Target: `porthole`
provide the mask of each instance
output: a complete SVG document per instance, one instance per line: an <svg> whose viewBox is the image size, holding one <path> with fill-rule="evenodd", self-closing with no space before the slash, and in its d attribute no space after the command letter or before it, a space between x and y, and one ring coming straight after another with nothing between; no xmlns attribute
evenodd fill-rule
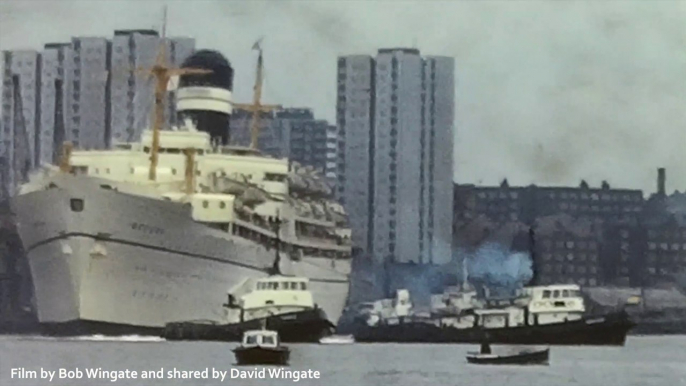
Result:
<svg viewBox="0 0 686 386"><path fill-rule="evenodd" d="M78 199L72 198L70 201L70 206L72 211L77 212L82 212L84 208L84 203L83 199Z"/></svg>

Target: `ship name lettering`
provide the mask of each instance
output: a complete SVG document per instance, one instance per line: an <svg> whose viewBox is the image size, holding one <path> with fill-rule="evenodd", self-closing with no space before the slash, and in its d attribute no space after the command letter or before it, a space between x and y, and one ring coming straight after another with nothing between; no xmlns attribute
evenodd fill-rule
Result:
<svg viewBox="0 0 686 386"><path fill-rule="evenodd" d="M137 298L142 298L159 301L162 300L168 300L169 298L169 294L165 293L159 293L151 292L147 291L133 290L132 295L132 297Z"/></svg>
<svg viewBox="0 0 686 386"><path fill-rule="evenodd" d="M144 233L151 234L164 234L164 230L161 228L145 224L139 223L133 222L135 223L131 223L131 228L134 230L140 231Z"/></svg>

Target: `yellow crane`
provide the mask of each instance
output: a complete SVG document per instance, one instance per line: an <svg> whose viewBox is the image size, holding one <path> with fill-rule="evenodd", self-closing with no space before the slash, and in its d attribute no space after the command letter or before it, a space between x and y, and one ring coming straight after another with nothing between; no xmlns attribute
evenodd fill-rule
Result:
<svg viewBox="0 0 686 386"><path fill-rule="evenodd" d="M261 102L263 78L263 54L261 46L261 38L253 45L252 49L258 51L258 58L256 72L256 76L254 88L253 100L253 104L246 104L234 103L233 106L235 107L252 113L252 118L250 130L251 138L250 147L253 149L257 149L260 129L260 113L282 109L282 105L263 105Z"/></svg>
<svg viewBox="0 0 686 386"><path fill-rule="evenodd" d="M155 78L154 106L152 120L153 136L152 141L150 161L149 176L149 181L156 181L156 175L159 153L160 132L164 124L164 101L170 79L175 76L209 74L212 70L191 68L173 68L168 66L166 62L166 32L167 8L165 5L163 18L162 33L158 53L155 64L149 68L142 67L134 69L134 73L143 73ZM63 154L60 167L63 171L70 172L70 159L72 148L70 143L63 144Z"/></svg>
<svg viewBox="0 0 686 386"><path fill-rule="evenodd" d="M165 5L160 48L158 52L156 63L152 68L145 68L139 69L136 71L147 73L155 78L155 100L153 116L153 136L152 140L149 175L149 181L156 181L156 170L158 162L160 132L164 123L164 99L166 95L169 81L173 76L210 74L212 70L189 68L172 68L167 66L166 59L166 21L167 9Z"/></svg>

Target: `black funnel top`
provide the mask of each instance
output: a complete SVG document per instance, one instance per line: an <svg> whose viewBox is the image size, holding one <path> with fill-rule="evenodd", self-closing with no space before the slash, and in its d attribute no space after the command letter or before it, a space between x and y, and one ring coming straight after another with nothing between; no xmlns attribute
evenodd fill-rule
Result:
<svg viewBox="0 0 686 386"><path fill-rule="evenodd" d="M213 72L209 74L195 75L184 75L180 76L179 87L198 86L204 86L222 88L232 92L234 71L229 62L221 53L211 50L199 50L189 57L183 62L182 67L187 68L207 69Z"/></svg>

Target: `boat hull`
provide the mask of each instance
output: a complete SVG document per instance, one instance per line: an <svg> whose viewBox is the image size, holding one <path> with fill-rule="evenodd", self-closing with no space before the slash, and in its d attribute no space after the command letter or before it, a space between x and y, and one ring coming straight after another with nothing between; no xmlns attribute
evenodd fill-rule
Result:
<svg viewBox="0 0 686 386"><path fill-rule="evenodd" d="M575 345L624 346L628 331L635 325L623 311L598 317L590 317L575 321L552 324L503 328L492 328L484 329L480 327L459 329L454 327L440 327L436 324L423 322L403 322L393 325L380 325L372 327L360 324L353 328L356 342L436 343L468 343L477 344L486 340L495 344L540 345Z"/></svg>
<svg viewBox="0 0 686 386"><path fill-rule="evenodd" d="M167 340L193 340L239 342L246 331L262 329L263 325L266 330L276 331L283 342L312 343L318 342L320 338L327 335L335 327L326 318L324 312L320 309L288 313L233 324L216 325L197 323L168 323L161 336Z"/></svg>
<svg viewBox="0 0 686 386"><path fill-rule="evenodd" d="M245 278L266 277L275 259L275 253L261 245L193 221L190 209L182 204L119 192L103 180L65 175L55 177L53 188L17 196L10 202L28 262L33 286L34 308L42 332L63 335L79 335L86 331L98 334L114 334L118 331L159 334L167 323L192 320L223 321L227 290ZM349 261L337 261L333 268L329 259L296 262L282 256L281 269L283 274L309 277L314 298L332 322L337 322L346 300L348 291Z"/></svg>
<svg viewBox="0 0 686 386"><path fill-rule="evenodd" d="M499 365L547 365L549 362L549 349L539 351L518 353L511 355L486 355L476 354L467 356L468 363L476 364Z"/></svg>
<svg viewBox="0 0 686 386"><path fill-rule="evenodd" d="M290 353L289 349L285 347L274 348L252 347L248 348L240 347L233 350L235 354L236 360L238 365L286 365L289 359Z"/></svg>

